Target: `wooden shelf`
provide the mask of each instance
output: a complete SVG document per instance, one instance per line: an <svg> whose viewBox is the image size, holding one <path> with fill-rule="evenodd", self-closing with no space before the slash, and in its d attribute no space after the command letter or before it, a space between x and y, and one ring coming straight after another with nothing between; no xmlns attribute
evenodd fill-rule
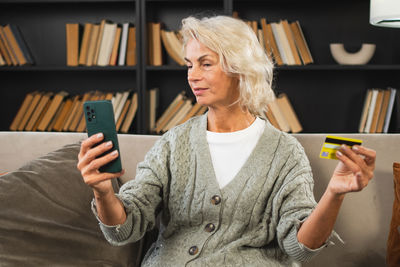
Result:
<svg viewBox="0 0 400 267"><path fill-rule="evenodd" d="M124 71L136 71L136 66L96 66L91 67L85 66L70 67L68 66L18 66L10 67L6 66L8 67L0 67L0 72L2 71L15 72L23 72L27 71L32 72L38 71L36 72L44 72L51 71L49 72L66 71L74 72L79 71L97 71L106 72L119 71L117 72Z"/></svg>

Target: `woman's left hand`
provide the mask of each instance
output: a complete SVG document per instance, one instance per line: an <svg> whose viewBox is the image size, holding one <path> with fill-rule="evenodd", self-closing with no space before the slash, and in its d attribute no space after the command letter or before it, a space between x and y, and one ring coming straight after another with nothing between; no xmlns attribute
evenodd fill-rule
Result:
<svg viewBox="0 0 400 267"><path fill-rule="evenodd" d="M369 181L373 178L375 166L376 153L374 150L361 146L356 145L351 148L347 146L343 145L337 153L337 157L340 161L335 169L332 177L328 186L329 190L336 195L341 195L350 192L356 192L360 191L368 185Z"/></svg>

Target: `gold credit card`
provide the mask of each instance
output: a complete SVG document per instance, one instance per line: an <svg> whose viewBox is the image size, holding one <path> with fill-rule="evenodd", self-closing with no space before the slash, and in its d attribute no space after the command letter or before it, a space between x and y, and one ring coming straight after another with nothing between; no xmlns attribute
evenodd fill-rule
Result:
<svg viewBox="0 0 400 267"><path fill-rule="evenodd" d="M362 140L348 138L335 136L326 136L325 142L323 144L320 154L320 158L331 159L337 159L336 155L336 151L340 148L342 144L344 144L350 147L354 145L360 145L362 144Z"/></svg>

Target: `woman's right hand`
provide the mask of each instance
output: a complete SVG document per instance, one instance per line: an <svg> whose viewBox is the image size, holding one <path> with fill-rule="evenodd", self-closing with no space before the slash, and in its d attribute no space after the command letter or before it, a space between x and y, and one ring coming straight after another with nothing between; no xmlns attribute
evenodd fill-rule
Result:
<svg viewBox="0 0 400 267"><path fill-rule="evenodd" d="M82 176L85 183L93 189L95 194L99 196L108 194L113 193L113 189L111 179L117 178L123 175L124 170L118 173L103 173L99 171L99 168L113 160L118 157L118 151L116 150L112 151L101 157L99 156L108 151L112 149L113 146L111 141L96 145L104 139L103 133L99 133L91 136L82 142L80 150L78 157L78 162L77 167L80 171Z"/></svg>

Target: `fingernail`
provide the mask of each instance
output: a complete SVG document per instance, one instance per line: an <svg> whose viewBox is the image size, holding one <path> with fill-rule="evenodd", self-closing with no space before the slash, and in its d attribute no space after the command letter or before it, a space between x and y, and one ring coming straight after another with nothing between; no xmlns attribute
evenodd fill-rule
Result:
<svg viewBox="0 0 400 267"><path fill-rule="evenodd" d="M119 151L115 150L112 152L112 156L114 156L118 154L118 152Z"/></svg>
<svg viewBox="0 0 400 267"><path fill-rule="evenodd" d="M336 152L337 156L342 156L343 155L342 152L338 151Z"/></svg>
<svg viewBox="0 0 400 267"><path fill-rule="evenodd" d="M347 149L347 146L343 144L341 145L341 149L343 149L343 150Z"/></svg>
<svg viewBox="0 0 400 267"><path fill-rule="evenodd" d="M352 149L353 150L358 151L359 148L357 146L353 146Z"/></svg>
<svg viewBox="0 0 400 267"><path fill-rule="evenodd" d="M112 141L108 141L106 144L107 147L112 146Z"/></svg>
<svg viewBox="0 0 400 267"><path fill-rule="evenodd" d="M101 133L97 134L97 138L99 138L99 139L103 137L103 135L104 134Z"/></svg>

